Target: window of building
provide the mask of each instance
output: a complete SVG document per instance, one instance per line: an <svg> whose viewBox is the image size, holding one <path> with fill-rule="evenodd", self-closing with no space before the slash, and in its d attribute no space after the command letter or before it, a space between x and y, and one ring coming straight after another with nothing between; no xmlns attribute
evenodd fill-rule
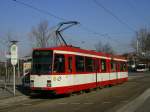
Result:
<svg viewBox="0 0 150 112"><path fill-rule="evenodd" d="M54 72L58 73L62 73L65 72L65 59L64 55L60 54L55 54L54 67Z"/></svg>
<svg viewBox="0 0 150 112"><path fill-rule="evenodd" d="M94 60L93 59L89 57L85 57L85 66L86 72L93 72L94 70Z"/></svg>
<svg viewBox="0 0 150 112"><path fill-rule="evenodd" d="M84 72L84 57L82 56L77 56L75 57L76 61L76 71L79 72Z"/></svg>
<svg viewBox="0 0 150 112"><path fill-rule="evenodd" d="M107 60L103 59L101 61L101 70L102 72L106 72L106 61Z"/></svg>

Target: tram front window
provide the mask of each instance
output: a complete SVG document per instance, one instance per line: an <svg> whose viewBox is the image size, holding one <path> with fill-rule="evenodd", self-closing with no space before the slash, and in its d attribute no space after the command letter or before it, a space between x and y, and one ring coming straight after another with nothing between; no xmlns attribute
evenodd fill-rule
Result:
<svg viewBox="0 0 150 112"><path fill-rule="evenodd" d="M35 74L47 74L52 72L52 58L53 54L52 56L52 51L39 50L35 50L33 53L33 58L32 73Z"/></svg>

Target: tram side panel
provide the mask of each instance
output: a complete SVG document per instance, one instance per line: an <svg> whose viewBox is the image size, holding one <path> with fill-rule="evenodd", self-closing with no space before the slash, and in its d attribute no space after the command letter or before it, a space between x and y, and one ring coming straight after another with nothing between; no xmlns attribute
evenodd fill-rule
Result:
<svg viewBox="0 0 150 112"><path fill-rule="evenodd" d="M88 69L84 67L86 66L85 61L85 56L80 56L64 54L54 54L55 58L54 56L53 69L52 74L42 75L31 75L31 87L39 89L40 90L48 90L55 91L57 95L58 94L61 94L88 89L96 87L97 85L99 86L103 86L115 83L118 81L116 80L125 81L127 77L127 73L128 72L119 70L119 64L116 71L111 70L112 68L110 63L111 61L107 59L98 59L99 61L99 68L98 72L92 71L88 71ZM92 62L92 61L90 57L86 57L88 60ZM69 61L71 56L72 60L73 61ZM71 66L71 71L70 68L70 64ZM55 62L56 60L56 64ZM32 82L33 80L33 84ZM97 84L96 82L97 80Z"/></svg>

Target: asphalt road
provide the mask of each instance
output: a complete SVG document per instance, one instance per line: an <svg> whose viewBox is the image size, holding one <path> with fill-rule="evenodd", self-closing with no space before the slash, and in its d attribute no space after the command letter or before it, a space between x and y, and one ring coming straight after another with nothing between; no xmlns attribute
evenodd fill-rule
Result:
<svg viewBox="0 0 150 112"><path fill-rule="evenodd" d="M129 81L123 84L118 85L101 89L91 91L90 93L84 93L79 95L75 95L68 97L62 97L60 96L56 98L51 98L47 96L38 96L30 98L30 99L19 102L9 105L5 105L2 107L0 107L0 112L70 112L68 111L75 112L115 112L119 109L133 100L143 93L143 92L149 88L150 88L150 73L131 73L133 74L129 74ZM149 108L146 108L146 110L142 110L144 109L146 105L141 105L136 112L149 112ZM150 103L150 101L146 99L146 103L147 102ZM147 106L149 106L147 103Z"/></svg>

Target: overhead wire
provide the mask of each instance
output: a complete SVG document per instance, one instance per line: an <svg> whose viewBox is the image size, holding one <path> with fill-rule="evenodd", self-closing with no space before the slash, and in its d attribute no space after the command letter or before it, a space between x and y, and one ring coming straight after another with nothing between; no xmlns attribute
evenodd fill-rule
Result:
<svg viewBox="0 0 150 112"><path fill-rule="evenodd" d="M137 8L136 5L133 0L125 0L128 2L126 2L130 8L133 13L134 11L133 15L134 13L134 16L138 17L136 18L139 19L141 21L145 20L145 15L144 17L143 13L140 13Z"/></svg>
<svg viewBox="0 0 150 112"><path fill-rule="evenodd" d="M64 18L53 14L51 12L47 11L44 10L36 7L32 5L28 4L27 3L16 0L11 0L21 5L23 5L27 7L35 10L43 14L45 14L57 19L62 21L66 21L68 20ZM104 34L101 34L90 29L86 27L82 24L80 22L80 27L84 30L90 32L91 32L96 35L104 36Z"/></svg>
<svg viewBox="0 0 150 112"><path fill-rule="evenodd" d="M104 38L108 40L111 40L116 43L120 45L125 45L125 46L127 45L121 42L117 39L112 38L108 33L102 33L96 32L88 28L83 26L84 25L79 26L84 30L94 35L101 36L99 37Z"/></svg>
<svg viewBox="0 0 150 112"><path fill-rule="evenodd" d="M130 25L125 22L115 14L110 10L103 5L103 4L96 0L93 0L93 1L97 6L101 8L110 15L114 18L120 23L125 26L127 26L125 27L132 31L135 32L135 31Z"/></svg>
<svg viewBox="0 0 150 112"><path fill-rule="evenodd" d="M11 0L21 5L23 5L27 7L35 10L39 12L50 16L57 19L57 20L61 20L65 21L68 20L59 16L57 16L53 14L48 11L35 7L34 6L21 1L17 0Z"/></svg>
<svg viewBox="0 0 150 112"><path fill-rule="evenodd" d="M48 11L44 10L40 8L38 8L34 6L18 0L11 0L19 4L27 7L31 9L33 9L43 14L48 15L58 20L65 21L67 21L67 19L59 16L55 15L52 13ZM80 28L88 32L89 32L94 35L97 35L103 38L107 38L106 37L114 41L115 42L117 41L113 40L110 36L109 37L107 33L100 33L90 29L91 28L86 27L82 24L80 22ZM97 5L101 7L107 12L113 16L117 20L122 24L126 25L128 29L132 30L133 32L133 30L129 25L124 22L119 18L115 15L109 10L103 6L103 5L98 2L96 1L98 0L94 0Z"/></svg>

